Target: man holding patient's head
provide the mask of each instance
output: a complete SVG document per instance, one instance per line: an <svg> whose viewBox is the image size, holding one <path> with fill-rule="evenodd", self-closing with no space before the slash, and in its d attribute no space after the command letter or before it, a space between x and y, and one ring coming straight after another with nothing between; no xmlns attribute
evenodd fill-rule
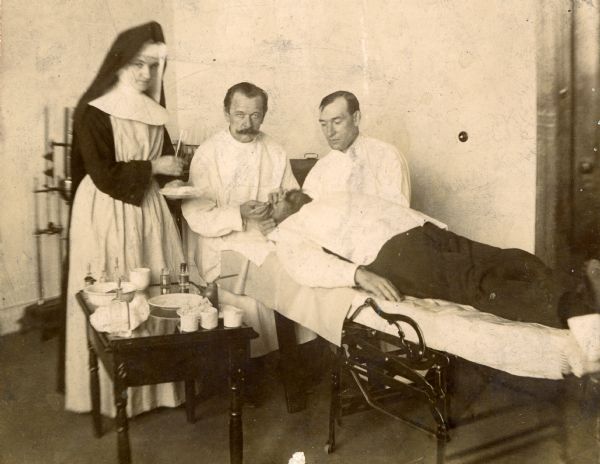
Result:
<svg viewBox="0 0 600 464"><path fill-rule="evenodd" d="M286 153L280 145L260 130L268 109L268 96L264 90L248 82L241 82L229 88L225 95L223 111L228 127L209 138L197 150L190 165L190 181L199 192L201 198L187 201L183 206L183 214L190 227L198 236L197 264L202 277L209 280L216 278L220 272L218 256L221 251L229 249L232 243L249 240L244 231L257 231L264 235L271 231L275 225L268 215L264 204L281 190L297 187Z"/></svg>
<svg viewBox="0 0 600 464"><path fill-rule="evenodd" d="M337 91L323 98L319 106L319 123L331 150L324 158L318 161L305 180L303 187L314 198L319 198L333 192L352 192L372 195L406 206L410 205L410 179L408 165L403 155L390 144L360 134L359 127L361 119L360 104L355 95L346 91Z"/></svg>
<svg viewBox="0 0 600 464"><path fill-rule="evenodd" d="M241 82L228 89L224 98L223 107L227 128L218 132L201 144L195 153L190 166L190 181L199 193L200 197L184 202L182 209L185 218L195 236L190 241L190 247L196 247L193 251L198 271L206 281L212 281L221 274L221 263L222 251L234 250L258 265L268 252L267 242L264 236L276 226L269 216L267 202L276 199L283 189L297 188L285 150L271 138L260 130L268 109L268 96L264 90L249 82ZM252 345L253 355L262 354L276 348L276 342L271 343L261 336L260 342ZM251 323L256 328L260 323Z"/></svg>

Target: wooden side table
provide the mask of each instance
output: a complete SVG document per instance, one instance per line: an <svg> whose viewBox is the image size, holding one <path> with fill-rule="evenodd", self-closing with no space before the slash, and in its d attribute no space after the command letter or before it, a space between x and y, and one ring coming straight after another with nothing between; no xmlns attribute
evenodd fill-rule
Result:
<svg viewBox="0 0 600 464"><path fill-rule="evenodd" d="M239 464L243 463L243 441L242 418L244 368L249 352L249 341L259 335L250 327L224 328L221 320L218 328L211 330L201 330L191 333L176 333L164 335L135 336L131 338L121 338L96 331L90 323L90 317L94 307L87 301L83 292L79 292L76 297L86 318L89 355L90 385L92 404L92 420L95 434L98 438L102 433L100 409L100 389L98 373L98 359L102 362L113 382L116 413L118 456L120 464L131 464L131 456L126 409L128 387L179 381L185 381L187 419L191 422L195 421L194 408L194 379L198 378L205 365L203 361L207 353L227 353L229 366L230 388L230 408L229 431L230 464Z"/></svg>

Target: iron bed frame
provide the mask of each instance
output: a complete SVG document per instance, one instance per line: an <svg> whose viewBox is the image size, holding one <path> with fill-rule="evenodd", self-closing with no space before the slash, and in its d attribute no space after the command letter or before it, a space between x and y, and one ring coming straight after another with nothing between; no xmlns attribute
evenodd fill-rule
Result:
<svg viewBox="0 0 600 464"><path fill-rule="evenodd" d="M434 350L426 346L423 334L418 324L408 316L388 313L382 310L372 298L367 298L344 323L341 345L336 348L332 372L328 440L324 448L327 453L334 453L336 445L336 427L344 416L370 409L375 409L412 427L425 432L436 439L436 464L443 464L446 459L446 445L450 438L449 431L458 423L450 414L450 387L453 375L451 368L455 357L444 352ZM583 378L583 394L580 400L582 409L590 409L594 422L594 437L599 446L595 451L600 457L600 376L593 375ZM402 399L418 400L428 406L434 425L424 424L406 416L401 409L393 407ZM359 313L369 307L389 324L395 326L398 336L391 335L354 322ZM566 410L565 389L563 385L558 406L558 419L549 421L524 433L534 434L544 428L556 427L558 437L566 440ZM510 437L480 445L471 451L474 452L504 444ZM406 323L416 334L417 342L409 341L400 323ZM567 444L565 440L561 447L561 451L566 458ZM382 349L382 344L387 344L386 349ZM459 454L472 452L467 450Z"/></svg>

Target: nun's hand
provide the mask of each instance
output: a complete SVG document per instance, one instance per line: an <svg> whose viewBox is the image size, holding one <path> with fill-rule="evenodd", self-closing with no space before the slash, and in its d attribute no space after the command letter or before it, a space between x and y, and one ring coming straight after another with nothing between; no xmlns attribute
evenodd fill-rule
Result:
<svg viewBox="0 0 600 464"><path fill-rule="evenodd" d="M152 171L153 175L159 175L159 174L171 176L179 176L183 174L185 162L182 158L171 156L163 156L151 161L152 165Z"/></svg>

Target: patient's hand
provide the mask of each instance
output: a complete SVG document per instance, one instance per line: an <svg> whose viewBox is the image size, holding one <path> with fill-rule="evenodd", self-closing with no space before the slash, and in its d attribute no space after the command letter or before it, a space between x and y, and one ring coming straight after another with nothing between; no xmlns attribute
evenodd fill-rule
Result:
<svg viewBox="0 0 600 464"><path fill-rule="evenodd" d="M246 230L257 230L265 236L274 230L276 226L276 222L270 218L265 219L248 219L246 225Z"/></svg>
<svg viewBox="0 0 600 464"><path fill-rule="evenodd" d="M250 200L240 205L240 213L241 217L245 220L258 220L267 219L270 214L270 208L269 204L262 202L254 200Z"/></svg>
<svg viewBox="0 0 600 464"><path fill-rule="evenodd" d="M359 266L356 271L355 276L355 281L358 286L378 297L391 301L399 302L404 300L404 297L390 281L374 273L367 270L362 266Z"/></svg>

